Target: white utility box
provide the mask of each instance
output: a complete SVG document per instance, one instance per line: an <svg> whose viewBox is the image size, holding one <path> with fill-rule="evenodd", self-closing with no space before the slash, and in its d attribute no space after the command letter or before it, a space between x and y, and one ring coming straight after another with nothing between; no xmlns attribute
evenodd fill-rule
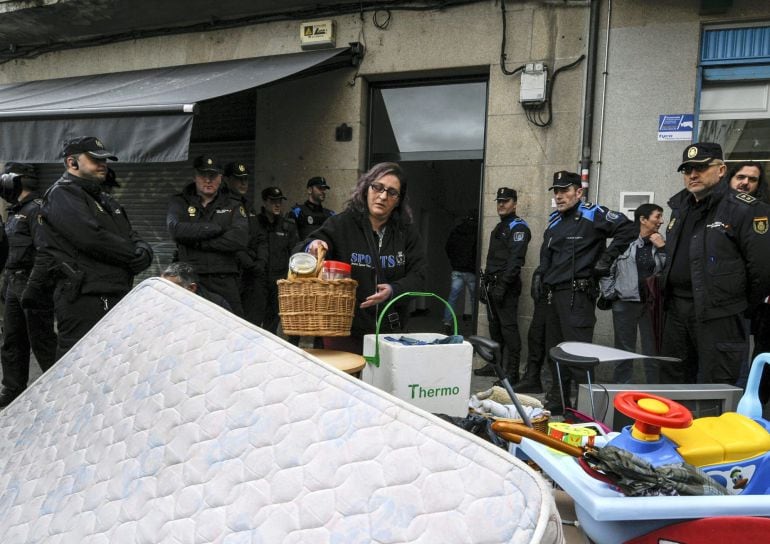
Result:
<svg viewBox="0 0 770 544"><path fill-rule="evenodd" d="M332 48L336 46L336 37L334 20L320 20L300 23L300 43L303 50L311 49Z"/></svg>
<svg viewBox="0 0 770 544"><path fill-rule="evenodd" d="M466 341L460 344L407 345L385 339L385 335L379 335L379 367L371 363L365 365L361 377L363 381L431 413L443 413L451 416L464 417L468 415L468 403L470 396L473 347ZM437 333L408 333L403 336L427 342L446 337ZM371 334L364 337L364 356L371 356L375 355L375 335ZM398 339L401 333L389 335Z"/></svg>

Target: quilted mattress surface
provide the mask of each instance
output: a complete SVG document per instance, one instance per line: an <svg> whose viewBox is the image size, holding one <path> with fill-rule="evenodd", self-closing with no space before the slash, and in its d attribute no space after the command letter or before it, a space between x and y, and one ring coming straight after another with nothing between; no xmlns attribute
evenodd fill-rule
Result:
<svg viewBox="0 0 770 544"><path fill-rule="evenodd" d="M141 283L54 366L0 414L0 525L3 543L157 543L439 543L560 542L561 525L548 486L541 477L507 453L328 366L295 347L179 287L157 278Z"/></svg>

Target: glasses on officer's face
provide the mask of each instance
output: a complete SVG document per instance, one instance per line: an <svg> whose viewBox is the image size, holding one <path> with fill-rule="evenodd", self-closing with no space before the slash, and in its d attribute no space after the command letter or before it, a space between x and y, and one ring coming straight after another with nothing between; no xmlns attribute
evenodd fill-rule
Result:
<svg viewBox="0 0 770 544"><path fill-rule="evenodd" d="M702 164L687 164L681 167L680 171L684 174L687 175L691 174L694 171L700 173L704 172L710 168L714 166L718 166L722 164L721 162L712 162L714 163Z"/></svg>
<svg viewBox="0 0 770 544"><path fill-rule="evenodd" d="M372 182L369 187L374 190L378 194L386 193L389 198L396 199L400 197L400 193L396 190L392 188L387 188L382 184L378 182Z"/></svg>

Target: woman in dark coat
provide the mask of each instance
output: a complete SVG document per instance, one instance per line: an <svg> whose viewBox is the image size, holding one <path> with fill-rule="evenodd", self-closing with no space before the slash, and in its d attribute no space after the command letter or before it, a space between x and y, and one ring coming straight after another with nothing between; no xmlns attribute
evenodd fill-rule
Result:
<svg viewBox="0 0 770 544"><path fill-rule="evenodd" d="M423 291L426 274L426 260L418 229L413 222L407 200L407 182L401 169L396 163L381 163L374 166L360 177L344 211L330 218L303 242L304 250L315 255L322 246L326 251L326 259L351 264L351 277L358 281L355 312L350 337L330 337L323 339L326 349L338 349L361 354L363 350L363 336L375 332L377 317L389 300L407 291ZM383 322L386 333L406 325L406 302L391 308Z"/></svg>

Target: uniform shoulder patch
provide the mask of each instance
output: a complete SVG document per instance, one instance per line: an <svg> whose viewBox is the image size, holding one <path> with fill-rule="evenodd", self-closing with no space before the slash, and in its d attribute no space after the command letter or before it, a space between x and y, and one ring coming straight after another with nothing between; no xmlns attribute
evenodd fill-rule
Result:
<svg viewBox="0 0 770 544"><path fill-rule="evenodd" d="M746 204L755 204L757 201L757 199L749 194L747 193L739 192L734 195L736 199Z"/></svg>
<svg viewBox="0 0 770 544"><path fill-rule="evenodd" d="M582 203L581 202L580 206L586 209L590 209L597 206L597 204L595 204L589 201L586 201Z"/></svg>

